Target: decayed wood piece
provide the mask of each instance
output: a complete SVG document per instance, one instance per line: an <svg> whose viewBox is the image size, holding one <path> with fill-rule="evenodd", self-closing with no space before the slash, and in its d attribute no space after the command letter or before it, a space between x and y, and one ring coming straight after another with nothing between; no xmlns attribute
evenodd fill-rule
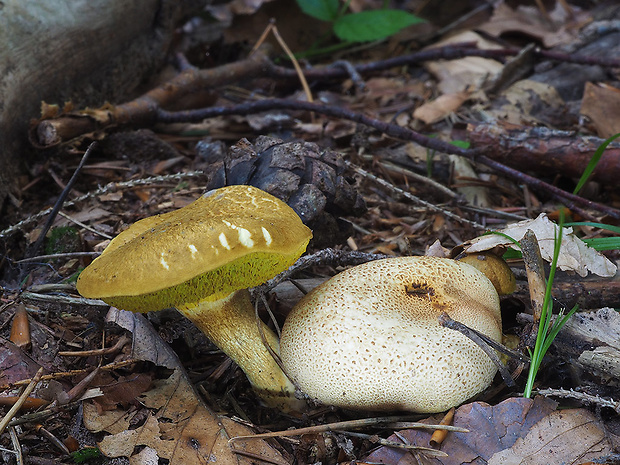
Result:
<svg viewBox="0 0 620 465"><path fill-rule="evenodd" d="M594 376L604 380L607 385L618 386L620 378L620 313L611 308L603 308L595 312L578 312L571 317L559 334L554 343L558 351L564 359L571 360L573 365Z"/></svg>
<svg viewBox="0 0 620 465"><path fill-rule="evenodd" d="M579 178L584 171L595 151L605 140L597 137L580 135L574 132L553 130L543 127L527 127L496 124L480 124L468 126L468 136L473 146L479 148L490 158L518 169L525 167L530 171L546 174L560 174L568 177ZM593 174L592 180L615 186L620 175L620 144L612 143L607 148Z"/></svg>
<svg viewBox="0 0 620 465"><path fill-rule="evenodd" d="M19 163L24 161L29 120L39 116L41 101L62 104L70 99L80 106L101 104L107 100L115 101L127 99L140 83L160 66L169 46L174 29L184 15L209 2L209 0L147 0L139 2L127 2L116 0L50 0L43 2L23 2L19 0L4 0L0 9L0 143L0 204L12 189Z"/></svg>

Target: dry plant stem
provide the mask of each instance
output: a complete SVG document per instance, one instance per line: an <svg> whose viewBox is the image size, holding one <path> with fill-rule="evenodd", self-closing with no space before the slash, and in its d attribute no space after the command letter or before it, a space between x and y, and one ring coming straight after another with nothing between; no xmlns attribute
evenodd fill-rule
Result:
<svg viewBox="0 0 620 465"><path fill-rule="evenodd" d="M67 393L61 392L58 396L57 402L51 403L53 404L49 407L53 407L56 403L60 405L65 405L75 400L81 396L86 390L90 384L100 371L100 367L97 367L93 370L71 389Z"/></svg>
<svg viewBox="0 0 620 465"><path fill-rule="evenodd" d="M22 465L25 463L24 460L21 445L19 441L19 437L15 428L16 427L10 427L9 432L11 440L13 447L13 452L15 453L16 461L17 465Z"/></svg>
<svg viewBox="0 0 620 465"><path fill-rule="evenodd" d="M66 372L59 372L47 375L42 375L40 378L41 381L45 381L50 380L81 375L93 372L90 368L88 369L73 370ZM113 370L141 362L143 360L136 360L132 359L112 363L97 368L100 370ZM30 384L35 378L31 378L18 381L9 385L0 385L0 390L4 390L19 386Z"/></svg>
<svg viewBox="0 0 620 465"><path fill-rule="evenodd" d="M132 341L128 336L122 336L113 346L105 348L83 351L64 351L58 352L59 357L60 356L89 357L90 356L102 356L106 355L113 354L120 351L125 345Z"/></svg>
<svg viewBox="0 0 620 465"><path fill-rule="evenodd" d="M43 421L44 419L57 414L64 411L68 411L79 406L82 401L81 399L76 401L65 405L58 405L35 412L25 414L13 419L9 424L9 426L14 426L23 424L36 422Z"/></svg>
<svg viewBox="0 0 620 465"><path fill-rule="evenodd" d="M169 112L162 110L157 111L159 121L165 123L198 121L216 116L229 115L246 115L276 109L286 109L308 111L353 121L374 128L389 136L414 142L424 147L444 153L458 155L483 164L508 177L547 193L552 197L563 202L567 206L571 204L578 207L589 208L603 213L620 220L620 210L609 207L570 193L538 179L502 164L483 155L481 149L464 149L438 139L428 137L412 130L395 124L385 122L345 108L287 99L268 99L226 107L212 107L203 109L174 112Z"/></svg>
<svg viewBox="0 0 620 465"><path fill-rule="evenodd" d="M414 195L409 192L399 188L388 182L378 177L347 161L344 163L350 168L359 174L390 190L395 193L401 195L411 201L461 223L467 224L475 228L481 229L485 229L485 226L476 222L461 217L447 210L441 208Z"/></svg>
<svg viewBox="0 0 620 465"><path fill-rule="evenodd" d="M388 162L379 162L379 165L387 171L394 174L402 175L419 183L423 183L452 199L457 199L459 195L444 185L426 176L416 173L392 163Z"/></svg>
<svg viewBox="0 0 620 465"><path fill-rule="evenodd" d="M90 231L106 239L111 240L113 237L95 229L81 222L76 220L70 216L66 214L59 210L58 214L64 218L86 230Z"/></svg>
<svg viewBox="0 0 620 465"><path fill-rule="evenodd" d="M541 255L539 245L535 235L531 230L528 230L521 241L521 249L525 265L534 319L535 326L540 321L546 286L546 282L544 268L544 262ZM537 333L537 328L532 330L534 337Z"/></svg>
<svg viewBox="0 0 620 465"><path fill-rule="evenodd" d="M291 267L260 286L254 288L253 293L255 295L265 294L282 282L288 279L296 272L310 267L319 265L323 266L327 265L332 266L350 266L368 262L374 260L382 259L390 257L389 255L365 253L366 252L340 250L327 248L310 255L301 256Z"/></svg>
<svg viewBox="0 0 620 465"><path fill-rule="evenodd" d="M74 305L86 305L98 307L108 307L110 306L101 300L95 299L77 298L68 296L40 294L29 292L23 292L19 296L24 300L39 302L47 302Z"/></svg>
<svg viewBox="0 0 620 465"><path fill-rule="evenodd" d="M313 100L312 93L301 68L296 58L280 34L275 24L275 19L271 17L270 23L263 32L250 53L250 56L257 52L259 48L263 43L269 33L271 32L292 63L299 79L307 99L311 103Z"/></svg>
<svg viewBox="0 0 620 465"><path fill-rule="evenodd" d="M439 317L439 321L441 325L447 328L458 331L470 339L480 347L494 363L498 369L506 385L510 387L516 386L512 378L510 373L501 361L491 346L488 342L489 338L483 338L479 332L472 329L461 323L454 320L444 311Z"/></svg>
<svg viewBox="0 0 620 465"><path fill-rule="evenodd" d="M437 450L432 448L408 444L409 443L399 443L381 438L376 435L372 435L348 431L341 431L338 433L348 436L364 439L372 443L388 447L413 451L421 452L427 455L435 457L448 457L447 453Z"/></svg>
<svg viewBox="0 0 620 465"><path fill-rule="evenodd" d="M282 465L282 462L270 459L261 455L252 453L247 451L232 448L232 450L235 454L253 459L251 463L261 463L261 462L274 464L275 465Z"/></svg>
<svg viewBox="0 0 620 465"><path fill-rule="evenodd" d="M46 438L49 441L58 449L64 454L69 455L70 452L66 445L42 425L39 424L35 426L35 430L42 436Z"/></svg>
<svg viewBox="0 0 620 465"><path fill-rule="evenodd" d="M37 372L28 385L24 390L20 396L18 400L2 419L0 422L0 435L2 434L10 422L39 382L42 377L44 370L42 366Z"/></svg>
<svg viewBox="0 0 620 465"><path fill-rule="evenodd" d="M605 399L601 397L581 392L577 392L573 390L557 389L540 389L536 391L536 393L543 396L551 396L563 398L569 398L578 400L585 404L609 408L613 409L616 413L620 414L620 402L612 399Z"/></svg>
<svg viewBox="0 0 620 465"><path fill-rule="evenodd" d="M441 429L456 432L469 433L468 429L447 425L433 425L416 422L403 421L404 417L379 417L375 418L371 418L338 422L282 431L272 432L246 436L239 436L231 438L228 442L244 439L255 439L279 437L283 437L330 432L335 431L342 431L370 427L380 427L394 429L426 429L430 430Z"/></svg>
<svg viewBox="0 0 620 465"><path fill-rule="evenodd" d="M121 189L128 189L148 185L161 184L173 181L177 182L185 179L194 178L206 178L205 172L198 170L193 172L171 174L138 179L122 182L113 182L109 183L104 186L65 203L64 207L72 206L78 203L110 192L114 192ZM8 237L18 231L23 230L32 223L37 221L52 211L51 207L33 215L31 215L27 218L4 230L0 231L0 238Z"/></svg>
<svg viewBox="0 0 620 465"><path fill-rule="evenodd" d="M156 121L155 113L181 97L200 90L226 85L244 78L261 74L275 78L284 79L299 78L296 70L274 65L263 53L256 53L247 59L208 70L185 69L179 75L157 88L130 102L94 111L95 118L78 112L39 122L32 137L36 146L48 147L111 125L149 125ZM355 70L360 74L428 61L444 59L450 60L471 56L499 59L518 54L520 49L478 50L473 43L460 43L356 66ZM612 67L620 67L620 60L548 52L536 49L535 55L542 57L565 62ZM347 77L349 71L336 67L324 67L304 70L303 75L309 80L341 79Z"/></svg>
<svg viewBox="0 0 620 465"><path fill-rule="evenodd" d="M13 263L17 264L39 262L46 260L55 259L61 259L81 257L95 257L101 254L99 252L72 252L68 253L61 253L57 254L41 255L16 261Z"/></svg>
<svg viewBox="0 0 620 465"><path fill-rule="evenodd" d="M61 193L52 209L48 218L38 238L35 243L30 249L28 255L31 256L36 255L41 248L45 239L47 233L51 227L64 203L68 195L76 181L84 165L92 152L97 145L97 142L92 142L83 155L71 178Z"/></svg>

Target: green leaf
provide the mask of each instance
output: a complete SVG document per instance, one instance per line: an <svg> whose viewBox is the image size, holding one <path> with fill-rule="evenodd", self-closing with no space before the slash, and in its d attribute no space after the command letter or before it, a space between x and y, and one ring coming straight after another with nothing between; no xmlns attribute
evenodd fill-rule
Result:
<svg viewBox="0 0 620 465"><path fill-rule="evenodd" d="M304 13L320 20L331 22L337 19L339 11L339 4L338 0L295 0Z"/></svg>
<svg viewBox="0 0 620 465"><path fill-rule="evenodd" d="M450 144L460 148L466 149L470 148L470 142L461 140L452 140L454 141L450 141Z"/></svg>
<svg viewBox="0 0 620 465"><path fill-rule="evenodd" d="M578 183L573 192L573 194L577 194L583 187L588 180L591 175L596 167L608 145L620 136L620 133L618 133L605 140L597 149L593 155L591 159L583 173Z"/></svg>
<svg viewBox="0 0 620 465"><path fill-rule="evenodd" d="M363 42L377 40L389 37L407 26L423 22L424 20L416 16L406 12L398 10L386 9L381 9L344 15L336 20L333 27L336 35L343 41Z"/></svg>

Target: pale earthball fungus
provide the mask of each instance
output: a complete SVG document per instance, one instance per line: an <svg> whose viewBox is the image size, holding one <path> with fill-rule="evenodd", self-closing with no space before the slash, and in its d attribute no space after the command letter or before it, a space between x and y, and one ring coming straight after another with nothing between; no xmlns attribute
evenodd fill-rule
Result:
<svg viewBox="0 0 620 465"><path fill-rule="evenodd" d="M107 248L79 275L76 288L85 297L98 298L115 307L136 312L145 312L175 307L200 329L244 371L257 393L272 406L287 408L298 402L294 397L294 387L264 345L261 333L273 351L279 354L279 343L275 334L262 322L258 325L247 288L257 286L286 269L302 255L313 234L288 205L267 193L251 186L234 185L207 192L191 204L178 210L138 221L111 241Z"/></svg>
<svg viewBox="0 0 620 465"><path fill-rule="evenodd" d="M375 410L404 410L423 413L439 412L460 404L489 386L496 372L496 366L476 344L459 332L439 326L438 316L445 311L452 318L482 333L501 343L501 318L498 294L489 279L473 267L454 260L434 257L402 257L373 261L348 269L330 279L305 296L293 309L283 326L281 338L281 357L286 372L308 396L324 404L354 409Z"/></svg>
<svg viewBox="0 0 620 465"><path fill-rule="evenodd" d="M484 274L491 281L499 295L507 295L513 293L516 288L516 277L506 262L500 257L491 252L483 252L468 254L455 258L460 262L469 264Z"/></svg>

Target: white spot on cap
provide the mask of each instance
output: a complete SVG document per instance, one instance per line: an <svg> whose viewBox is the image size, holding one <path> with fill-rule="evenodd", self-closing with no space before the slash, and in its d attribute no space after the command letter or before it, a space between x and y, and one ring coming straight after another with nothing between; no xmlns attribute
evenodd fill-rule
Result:
<svg viewBox="0 0 620 465"><path fill-rule="evenodd" d="M188 247L190 249L192 256L193 260L198 251L195 245L191 244L189 244Z"/></svg>
<svg viewBox="0 0 620 465"><path fill-rule="evenodd" d="M164 253L162 252L160 256L160 264L167 270L169 270L169 266L164 258Z"/></svg>
<svg viewBox="0 0 620 465"><path fill-rule="evenodd" d="M227 249L230 250L231 248L224 233L220 233L219 238L219 240L222 246Z"/></svg>
<svg viewBox="0 0 620 465"><path fill-rule="evenodd" d="M242 228L238 227L240 228L237 228L239 241L242 244L246 247L249 248L253 247L254 243L254 242L251 238L251 233L246 229Z"/></svg>
<svg viewBox="0 0 620 465"><path fill-rule="evenodd" d="M263 235L265 239L266 245L268 246L271 244L272 240L272 238L269 232L266 228L262 227L261 227Z"/></svg>

